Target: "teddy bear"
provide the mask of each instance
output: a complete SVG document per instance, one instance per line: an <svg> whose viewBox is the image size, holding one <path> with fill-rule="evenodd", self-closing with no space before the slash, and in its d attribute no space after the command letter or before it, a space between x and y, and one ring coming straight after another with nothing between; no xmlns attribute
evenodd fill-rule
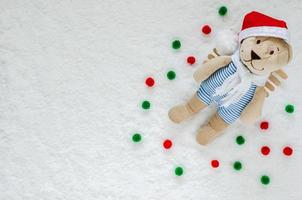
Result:
<svg viewBox="0 0 302 200"><path fill-rule="evenodd" d="M291 45L289 41L289 32L285 21L271 17L259 12L253 11L245 15L242 25L242 28L238 35L238 49L231 55L209 56L207 61L195 71L193 76L196 82L200 84L199 88L191 98L185 103L172 107L169 111L168 115L171 121L176 123L180 123L189 118L208 106L214 102L217 106L217 111L206 124L202 125L197 131L196 141L202 145L207 145L220 135L239 118L248 123L253 123L260 117L265 98L268 94L267 89L274 90L274 85L280 85L280 80L271 74L277 73L281 78L286 79L287 77L282 68L290 62L293 54Z"/></svg>

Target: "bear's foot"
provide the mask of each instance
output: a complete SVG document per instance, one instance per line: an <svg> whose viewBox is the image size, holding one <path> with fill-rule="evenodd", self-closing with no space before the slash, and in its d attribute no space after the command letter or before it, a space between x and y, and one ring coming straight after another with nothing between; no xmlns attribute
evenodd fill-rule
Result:
<svg viewBox="0 0 302 200"><path fill-rule="evenodd" d="M223 132L229 125L225 122L224 121L221 117L216 114L212 118L209 122L209 123L201 127L197 130L197 134L196 139L198 143L202 145L206 145L213 141L216 137L220 136Z"/></svg>
<svg viewBox="0 0 302 200"><path fill-rule="evenodd" d="M207 107L207 104L203 103L196 94L192 96L188 102L184 104L178 105L170 109L169 113L168 113L170 120L176 123L179 123L183 121L204 108Z"/></svg>
<svg viewBox="0 0 302 200"><path fill-rule="evenodd" d="M206 145L213 141L216 137L220 135L220 133L219 132L215 130L211 127L207 125L202 127L197 130L197 134L196 139L198 143L202 145Z"/></svg>
<svg viewBox="0 0 302 200"><path fill-rule="evenodd" d="M170 109L169 113L168 113L170 120L174 122L175 123L180 123L191 116L193 113L194 112L190 112L190 111L185 104L181 105L178 105Z"/></svg>

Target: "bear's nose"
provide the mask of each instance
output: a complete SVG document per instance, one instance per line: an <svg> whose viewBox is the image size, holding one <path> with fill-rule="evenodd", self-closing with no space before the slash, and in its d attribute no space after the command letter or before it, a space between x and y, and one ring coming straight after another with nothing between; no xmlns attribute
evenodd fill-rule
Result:
<svg viewBox="0 0 302 200"><path fill-rule="evenodd" d="M253 60L257 60L261 59L260 56L258 56L252 49L251 54L252 61Z"/></svg>

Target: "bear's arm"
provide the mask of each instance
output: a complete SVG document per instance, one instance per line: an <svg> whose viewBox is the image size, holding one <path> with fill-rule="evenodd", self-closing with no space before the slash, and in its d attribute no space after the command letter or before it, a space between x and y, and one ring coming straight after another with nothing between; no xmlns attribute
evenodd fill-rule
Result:
<svg viewBox="0 0 302 200"><path fill-rule="evenodd" d="M265 87L257 87L254 95L252 100L251 101L244 110L241 115L240 118L244 123L249 124L255 123L261 115L262 109L264 102L265 99L267 95L267 93L264 88Z"/></svg>
<svg viewBox="0 0 302 200"><path fill-rule="evenodd" d="M225 66L229 64L231 61L231 56L220 56L210 60L205 63L195 71L193 76L195 81L198 83L206 79L212 74L220 68Z"/></svg>

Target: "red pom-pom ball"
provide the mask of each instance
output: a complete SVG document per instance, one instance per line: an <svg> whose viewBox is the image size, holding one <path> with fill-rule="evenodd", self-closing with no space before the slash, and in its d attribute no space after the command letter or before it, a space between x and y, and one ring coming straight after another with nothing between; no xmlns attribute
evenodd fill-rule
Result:
<svg viewBox="0 0 302 200"><path fill-rule="evenodd" d="M187 63L191 65L193 65L196 61L195 57L194 56L191 56L187 57Z"/></svg>
<svg viewBox="0 0 302 200"><path fill-rule="evenodd" d="M283 148L283 151L284 155L289 156L291 156L293 152L293 149L291 147L287 146Z"/></svg>
<svg viewBox="0 0 302 200"><path fill-rule="evenodd" d="M211 166L214 168L218 168L219 166L219 161L217 160L212 160L211 162Z"/></svg>
<svg viewBox="0 0 302 200"><path fill-rule="evenodd" d="M270 153L270 148L267 146L263 146L261 149L261 153L266 156L267 155Z"/></svg>
<svg viewBox="0 0 302 200"><path fill-rule="evenodd" d="M148 87L152 87L155 83L154 79L152 77L148 77L145 81L145 83Z"/></svg>
<svg viewBox="0 0 302 200"><path fill-rule="evenodd" d="M165 149L168 149L172 147L172 141L168 139L164 141L163 146Z"/></svg>
<svg viewBox="0 0 302 200"><path fill-rule="evenodd" d="M206 34L207 35L211 33L211 27L208 25L204 25L202 28L202 33Z"/></svg>
<svg viewBox="0 0 302 200"><path fill-rule="evenodd" d="M269 127L269 122L265 121L264 121L260 123L260 128L263 130L267 130Z"/></svg>

